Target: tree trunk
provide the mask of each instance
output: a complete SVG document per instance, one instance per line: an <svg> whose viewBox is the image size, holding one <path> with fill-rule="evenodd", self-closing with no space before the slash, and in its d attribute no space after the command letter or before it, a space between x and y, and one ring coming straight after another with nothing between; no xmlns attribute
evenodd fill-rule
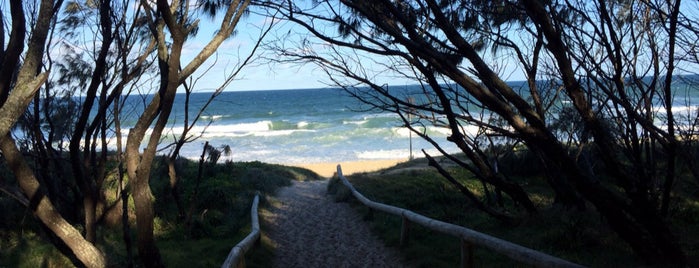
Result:
<svg viewBox="0 0 699 268"><path fill-rule="evenodd" d="M587 200L593 204L601 216L605 218L612 229L624 240L629 244L636 254L648 262L654 264L659 264L683 266L686 262L686 258L676 239L658 213L656 208L649 202L644 203L635 201L632 197L630 202L626 199L612 192L596 180L587 177L575 160L567 154L565 148L559 143L534 140L530 145L541 149L546 155L551 156L550 160L559 166L566 176L571 179L571 185Z"/></svg>
<svg viewBox="0 0 699 268"><path fill-rule="evenodd" d="M80 262L75 265L90 267L102 267L106 266L106 261L104 255L91 243L84 239L80 232L69 223L60 215L44 192L40 189L40 185L33 172L17 148L13 139L8 134L4 138L0 139L0 148L10 168L17 178L21 189L31 202L29 207L35 216L57 237L69 248L71 252Z"/></svg>
<svg viewBox="0 0 699 268"><path fill-rule="evenodd" d="M153 235L154 227L154 211L153 206L152 193L148 184L149 175L138 175L130 181L132 181L133 196L135 207L137 230L138 249L139 255L145 267L163 267L161 257L158 249L155 243ZM149 168L139 168L139 171L149 171Z"/></svg>
<svg viewBox="0 0 699 268"><path fill-rule="evenodd" d="M16 75L16 83L10 92L8 88L1 88L0 89L4 91L0 93L4 102L0 108L0 137L5 137L25 111L36 92L48 79L48 73L43 73L37 74L42 64L42 59L47 38L50 26L56 12L55 5L60 5L62 1L55 2L48 0L42 0L39 7L38 17L35 25L31 32L31 36L26 51L25 58L19 71ZM14 29L14 23L25 23L22 4L22 1L10 1ZM10 51L21 53L21 44L19 47L20 51ZM15 75L13 67L12 74L9 75ZM2 86L9 87L9 85Z"/></svg>
<svg viewBox="0 0 699 268"><path fill-rule="evenodd" d="M205 157L207 150L209 146L208 141L206 141L200 157L197 174L195 186L193 192L190 196L189 201L189 208L186 214L185 219L185 228L189 234L191 231L191 225L192 219L196 205L196 199L197 199L203 172L204 162Z"/></svg>
<svg viewBox="0 0 699 268"><path fill-rule="evenodd" d="M86 237L89 241L94 242L96 237L96 213L97 203L99 199L99 189L95 183L97 174L95 166L90 163L91 156L89 152L92 145L91 132L86 130L93 106L96 100L98 89L101 84L107 64L106 60L110 52L110 46L113 40L111 32L110 0L107 0L100 3L100 20L102 43L95 64L95 68L92 73L90 83L87 88L85 98L69 144L71 164L74 176L83 196L84 220ZM84 150L81 152L80 145L84 139ZM106 120L106 118L95 118L96 121L102 120Z"/></svg>
<svg viewBox="0 0 699 268"><path fill-rule="evenodd" d="M139 148L147 130L150 124L157 114L160 104L160 96L156 95L146 109L134 127L129 131L125 151L125 159L127 172L134 202L136 221L138 247L138 251L143 263L147 267L157 267L162 266L158 250L153 239L153 219L152 194L148 183L149 179L150 167L144 167L141 165L150 165L150 162L145 162L146 158L151 159L145 151L142 159Z"/></svg>
<svg viewBox="0 0 699 268"><path fill-rule="evenodd" d="M126 266L129 267L133 267L133 248L131 236L131 228L129 220L128 193L126 185L123 180L124 174L122 133L121 128L120 112L121 112L120 104L121 96L116 96L114 100L114 119L116 142L117 173L119 186L119 191L122 208L121 222L122 224L122 235L124 242L127 255Z"/></svg>
<svg viewBox="0 0 699 268"><path fill-rule="evenodd" d="M158 42L157 54L160 73L160 86L157 94L139 118L136 124L128 134L126 149L126 156L127 172L131 181L132 191L134 200L137 225L138 251L145 267L159 267L163 266L159 252L153 237L153 224L154 216L152 194L149 184L150 172L160 138L169 118L177 89L183 81L197 69L218 47L232 32L249 1L242 4L237 0L230 3L220 30L216 35L188 65L182 68L180 64L182 48L190 29L184 25L179 25L180 21L170 8L168 1L164 0L157 0L156 5L158 10L152 10L150 6L146 6L147 12L155 17L150 23L152 31ZM157 118L143 154L139 154L139 148L145 136L147 130ZM166 42L165 25L169 31L170 42Z"/></svg>
<svg viewBox="0 0 699 268"><path fill-rule="evenodd" d="M171 111L179 81L179 60L184 37L173 33L173 42L170 48L172 52L168 55L164 43L159 44L159 62L161 74L161 83L159 93L155 96L138 121L136 125L129 133L127 140L126 151L127 171L131 179L137 226L138 251L143 263L147 267L163 267L160 254L153 237L154 225L154 214L152 194L149 184L150 174L152 164L162 132L167 123ZM143 154L139 154L139 147L145 135L147 129L157 117L157 121L154 126ZM165 38L159 36L159 41Z"/></svg>
<svg viewBox="0 0 699 268"><path fill-rule="evenodd" d="M180 220L184 219L185 212L179 192L179 179L177 174L176 163L176 158L174 154L173 157L168 158L168 173L170 181L170 186L171 194L176 205L178 210L178 217Z"/></svg>
<svg viewBox="0 0 699 268"><path fill-rule="evenodd" d="M645 211L647 209L654 212L654 208L642 208L630 206L612 195L608 190L597 184L589 184L579 187L586 198L593 203L602 216L606 219L611 228L624 240L630 245L636 254L651 264L656 265L671 265L674 267L684 267L686 264L686 257L681 248L677 242L677 238L672 234L658 214Z"/></svg>
<svg viewBox="0 0 699 268"><path fill-rule="evenodd" d="M591 131L605 165L619 183L616 184L624 189L630 203L614 194L603 186L586 177L574 161L568 157L563 148L553 144L549 141L535 137L530 137L534 146L538 147L553 159L561 163L562 170L568 174L576 188L583 196L593 204L610 225L633 249L639 256L652 263L684 266L686 262L686 257L667 226L656 212L657 208L647 201L645 193L639 193L629 186L630 175L623 172L623 167L614 156L614 150L617 146L611 135L594 112L580 84L576 78L566 44L561 37L560 29L555 27L546 9L540 2L528 0L524 2L527 14L540 28L549 42L546 48L551 52L558 66L566 92L578 112Z"/></svg>

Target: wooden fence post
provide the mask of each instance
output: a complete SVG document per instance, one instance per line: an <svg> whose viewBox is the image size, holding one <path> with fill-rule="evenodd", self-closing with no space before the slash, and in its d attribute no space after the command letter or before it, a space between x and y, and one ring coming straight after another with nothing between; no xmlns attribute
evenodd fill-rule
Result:
<svg viewBox="0 0 699 268"><path fill-rule="evenodd" d="M363 220L368 221L369 221L373 220L374 216L374 209L369 207L367 207L368 209L367 213L364 215Z"/></svg>
<svg viewBox="0 0 699 268"><path fill-rule="evenodd" d="M400 247L407 246L407 245L409 238L410 221L404 216L402 216L402 221L400 237Z"/></svg>
<svg viewBox="0 0 699 268"><path fill-rule="evenodd" d="M467 241L463 239L459 239L461 240L461 267L463 268L470 267L474 267L473 245Z"/></svg>

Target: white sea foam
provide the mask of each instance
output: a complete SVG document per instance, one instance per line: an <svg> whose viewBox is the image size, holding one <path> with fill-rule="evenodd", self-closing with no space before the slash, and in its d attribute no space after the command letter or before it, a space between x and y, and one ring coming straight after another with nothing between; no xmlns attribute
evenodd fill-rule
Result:
<svg viewBox="0 0 699 268"><path fill-rule="evenodd" d="M314 130L276 130L274 131L258 132L252 133L253 136L260 137L267 137L282 136L286 136L299 132L314 132Z"/></svg>
<svg viewBox="0 0 699 268"><path fill-rule="evenodd" d="M409 148L403 149L379 150L374 150L355 152L356 158L361 159L371 160L386 159L407 159L411 156ZM419 157L423 156L422 150L433 156L442 154L436 149L432 147L420 148L414 147L412 157ZM454 146L448 146L444 148L447 152L452 153L456 153L460 150Z"/></svg>
<svg viewBox="0 0 699 268"><path fill-rule="evenodd" d="M392 128L392 131L400 137L409 137L411 134L411 130L405 127L394 127L396 128Z"/></svg>
<svg viewBox="0 0 699 268"><path fill-rule="evenodd" d="M225 124L217 125L219 124L214 124L207 126L206 125L200 126L196 126L190 131L192 132L199 133L205 131L207 136L240 136L249 135L255 132L260 132L269 131L272 126L272 122L268 120L261 121L248 123ZM172 129L172 132L177 133L181 133L183 129L182 127L176 127Z"/></svg>
<svg viewBox="0 0 699 268"><path fill-rule="evenodd" d="M699 112L699 106L673 106L671 110L674 113L688 114L695 115ZM662 114L666 114L667 113L667 109L665 107L657 106L653 109L654 112Z"/></svg>
<svg viewBox="0 0 699 268"><path fill-rule="evenodd" d="M430 136L436 136L443 137L451 135L451 129L444 127L430 126L426 127L427 132L426 133ZM391 130L400 137L409 137L411 134L411 132L408 128L404 127L396 127ZM464 134L471 136L475 135L478 131L478 126L465 126L466 133ZM423 134L425 131L425 127L419 127L419 126L414 128ZM417 135L413 134L412 135L414 137Z"/></svg>
<svg viewBox="0 0 699 268"><path fill-rule="evenodd" d="M204 115L200 117L203 121L207 121L211 120L212 121L216 121L221 119L224 118L224 115Z"/></svg>
<svg viewBox="0 0 699 268"><path fill-rule="evenodd" d="M363 151L355 152L356 157L359 159L393 159L408 158L410 154L409 150L405 149L394 149L392 150L383 150Z"/></svg>
<svg viewBox="0 0 699 268"><path fill-rule="evenodd" d="M444 136L452 135L450 134L452 133L451 129L444 127L439 127L431 126L433 127L429 127L429 131L433 132L434 133L438 133ZM474 130L469 131L470 132Z"/></svg>
<svg viewBox="0 0 699 268"><path fill-rule="evenodd" d="M240 133L245 133L256 132L267 131L271 130L272 126L272 122L268 120L265 120L252 123L240 123L236 124L220 125L220 128L227 132Z"/></svg>
<svg viewBox="0 0 699 268"><path fill-rule="evenodd" d="M225 124L218 125L216 124L200 126L196 126L188 133L191 135L200 135L204 138L231 138L251 136L260 137L285 136L298 132L314 132L317 130L309 129L310 123L303 121L296 124L287 123L286 126L282 122L281 126L276 126L280 129L274 129L274 123L269 120L263 120L261 121L247 123ZM182 133L183 127L175 127L165 131L166 135L178 135Z"/></svg>
<svg viewBox="0 0 699 268"><path fill-rule="evenodd" d="M369 121L365 119L366 120L361 120L351 121L347 120L343 121L343 124L346 125L350 124L357 125L362 125L367 123Z"/></svg>
<svg viewBox="0 0 699 268"><path fill-rule="evenodd" d="M389 112L384 112L382 113L374 114L370 116L365 117L365 119L370 118L393 118L398 119L400 118L397 114Z"/></svg>

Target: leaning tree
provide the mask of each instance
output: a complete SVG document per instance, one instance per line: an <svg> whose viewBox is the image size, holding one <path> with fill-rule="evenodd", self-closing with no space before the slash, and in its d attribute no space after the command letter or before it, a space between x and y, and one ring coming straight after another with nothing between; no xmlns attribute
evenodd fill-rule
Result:
<svg viewBox="0 0 699 268"><path fill-rule="evenodd" d="M3 177L3 190L31 210L32 214L39 220L39 224L54 237L54 244L68 256L72 256L84 266L97 267L106 265L103 253L92 243L86 239L75 226L68 222L45 192L45 187L38 178L27 159L22 153L12 134L12 128L24 113L37 92L47 81L50 72L43 69L43 59L49 34L63 1L44 1L27 4L22 1L10 1L9 6L11 18L2 20L2 60L0 92L0 113L3 117L0 121L0 148L4 161L16 177L16 185L7 186ZM7 28L12 27L6 44L5 39L8 35L3 31Z"/></svg>
<svg viewBox="0 0 699 268"><path fill-rule="evenodd" d="M312 63L325 70L333 84L340 86L371 107L399 115L406 127L427 140L448 157L480 179L485 190L495 189L531 214L538 210L521 184L503 176L484 140L494 137L521 144L541 159L547 181L559 202L583 209L590 204L637 254L649 262L683 264L687 259L666 221L679 166L694 167L695 157L679 143L681 136L692 135L696 112L686 114L684 122L677 117L678 73L691 74L696 70L696 50L691 40L697 40L696 19L680 1L479 1L450 1L434 0L412 1L344 1L267 1L261 4L284 15L285 19L305 30L300 36L295 29L272 47L285 56L282 60ZM516 216L499 206L481 202L467 186L461 184L436 162L430 161L438 170L484 211L506 221ZM443 150L438 140L424 132L424 124L449 128L448 142L456 144L469 160L463 161ZM387 76L401 77L421 86L411 98L384 84ZM507 83L511 77L522 78L524 83Z"/></svg>
<svg viewBox="0 0 699 268"><path fill-rule="evenodd" d="M229 38L246 11L249 1L141 1L119 0L81 1L11 1L1 5L0 52L0 146L2 165L10 170L13 176L4 176L0 182L0 191L27 208L52 244L78 266L103 267L108 265L107 257L101 249L98 228L111 214L122 214L125 240L130 240L128 194L133 193L139 256L145 267L163 266L153 238L153 205L149 182L152 163L173 106L174 96L186 80ZM185 43L192 40L198 30L200 14L218 19L217 31L190 62L182 61L182 50ZM132 123L122 124L121 120L129 116L126 98L134 92L154 93L152 97L143 96L144 108L129 131L122 154L122 127ZM108 176L118 177L122 197L114 202L107 202L103 190L103 184ZM117 140L116 158L108 154L113 139ZM115 175L107 168L112 164L117 164ZM128 178L128 184L121 180L122 169ZM144 140L148 140L144 151L139 151ZM228 74L230 80L236 74Z"/></svg>

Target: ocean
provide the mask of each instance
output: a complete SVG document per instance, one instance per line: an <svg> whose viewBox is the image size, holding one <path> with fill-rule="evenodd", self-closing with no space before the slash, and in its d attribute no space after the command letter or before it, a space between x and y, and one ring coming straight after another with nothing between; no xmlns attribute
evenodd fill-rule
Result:
<svg viewBox="0 0 699 268"><path fill-rule="evenodd" d="M232 155L222 156L222 160L243 161L258 161L280 164L297 164L338 162L379 159L408 159L412 156L421 158L423 149L434 156L439 154L433 146L409 131L396 114L372 110L343 90L335 88L311 89L247 91L224 92L217 96L205 111L190 135L202 135L184 146L180 155L194 160L200 157L205 141L216 147L230 146ZM681 131L694 131L690 125L696 124L699 113L699 88L695 82L689 83L679 83L673 85L675 104L673 108ZM175 103L168 128L161 143L161 148L174 141L173 134L181 133L184 116L184 94L178 94ZM447 141L448 129L429 126L426 131L434 139L449 153L459 152L455 145ZM143 106L143 96L131 96L126 103L134 107L131 117L126 116L121 123L126 129L135 122L135 115ZM199 112L199 108L207 101L212 93L192 93L190 101L190 121ZM654 122L662 128L666 125L663 119L664 108L661 102L656 102L653 107L659 115ZM417 86L391 87L392 90L402 90L406 96L419 91ZM525 88L522 82L513 84L513 88ZM472 135L476 129L467 129ZM473 112L478 107L468 107ZM167 148L160 153L169 153Z"/></svg>
<svg viewBox="0 0 699 268"><path fill-rule="evenodd" d="M240 161L260 161L269 163L286 164L321 163L379 159L409 159L411 154L410 147L412 142L412 152L415 157L422 157L421 148L434 154L438 153L432 145L410 133L407 128L401 127L402 123L397 115L385 112L369 111L356 99L350 96L344 90L333 88L317 89L279 90L224 92L217 96L206 110L191 134L195 135L202 134L198 139L184 146L180 156L192 159L198 158L201 154L204 143L208 142L215 147L230 146L232 155L221 157L225 160ZM178 94L171 117L171 127L167 130L161 148L173 141L172 133L181 133L184 116L184 94ZM192 93L190 101L190 121L212 93ZM432 127L428 128L429 134L442 141L446 149L451 152L457 152L457 148L446 140L446 129Z"/></svg>

